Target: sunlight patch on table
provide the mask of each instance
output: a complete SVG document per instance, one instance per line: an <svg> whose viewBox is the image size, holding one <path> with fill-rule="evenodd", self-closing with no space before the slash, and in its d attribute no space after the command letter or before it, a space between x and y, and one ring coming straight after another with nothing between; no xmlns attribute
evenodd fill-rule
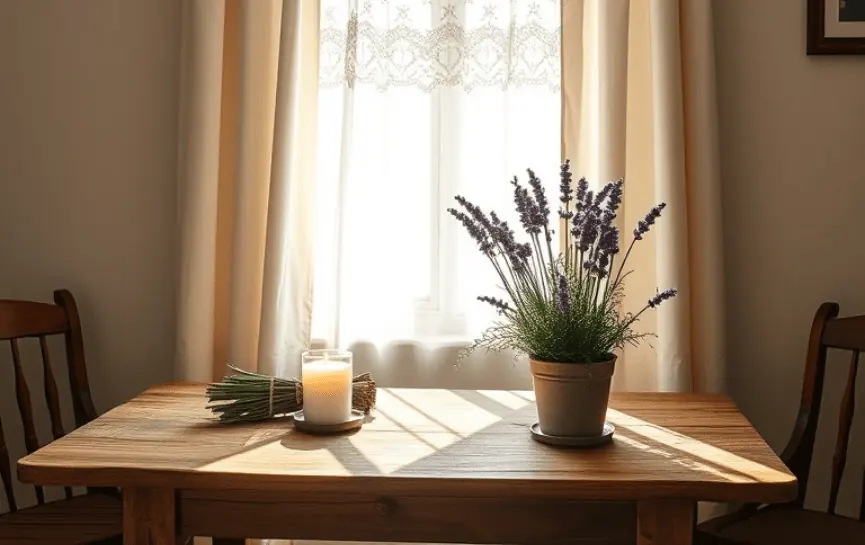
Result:
<svg viewBox="0 0 865 545"><path fill-rule="evenodd" d="M654 447L629 437L622 434L618 434L615 440L618 442L640 450L650 454L662 457L667 459L672 463L690 470L700 471L733 482L753 482L753 479L748 478L712 466L683 456L681 452Z"/></svg>
<svg viewBox="0 0 865 545"><path fill-rule="evenodd" d="M530 404L531 401L510 391L496 390L478 390L477 393L502 405L502 406L512 410L519 410Z"/></svg>
<svg viewBox="0 0 865 545"><path fill-rule="evenodd" d="M394 438L391 433L364 434L360 432L347 438L352 445L366 460L370 464L383 474L387 475L399 470L436 452L438 450L412 433L406 431L400 433L399 438ZM394 444L398 444L398 448L394 448Z"/></svg>
<svg viewBox="0 0 865 545"><path fill-rule="evenodd" d="M208 472L231 472L261 474L326 475L351 475L352 471L348 468L328 449L326 444L317 438L311 441L303 440L293 444L290 432L284 439L261 444L202 466L197 470Z"/></svg>
<svg viewBox="0 0 865 545"><path fill-rule="evenodd" d="M710 461L713 466L723 468L760 481L777 481L788 482L793 478L786 474L728 451L676 432L610 408L606 418L615 425L663 445L674 449L705 461Z"/></svg>
<svg viewBox="0 0 865 545"><path fill-rule="evenodd" d="M431 431L455 433L423 412L384 389L379 389L377 396L375 419L367 428L372 429L409 429L417 431Z"/></svg>
<svg viewBox="0 0 865 545"><path fill-rule="evenodd" d="M519 390L510 392L515 395L530 402L535 402L535 396L533 391L528 391Z"/></svg>
<svg viewBox="0 0 865 545"><path fill-rule="evenodd" d="M410 434L418 438L437 450L450 446L461 438L457 433L452 432L437 424L433 423L438 429L435 431L411 431L411 428L404 427L398 422L392 418L380 408L375 411L375 418L374 423L376 430L390 431L396 433ZM400 441L399 437L393 437L393 441ZM372 425L364 427L372 428Z"/></svg>
<svg viewBox="0 0 865 545"><path fill-rule="evenodd" d="M502 420L502 418L490 412L467 400L453 392L446 390L413 390L411 399L403 399L399 393L390 391L390 395L448 430L461 436L466 437L488 427L493 424ZM405 424L400 414L400 423ZM388 414L399 414L395 411ZM418 429L408 425L412 429Z"/></svg>

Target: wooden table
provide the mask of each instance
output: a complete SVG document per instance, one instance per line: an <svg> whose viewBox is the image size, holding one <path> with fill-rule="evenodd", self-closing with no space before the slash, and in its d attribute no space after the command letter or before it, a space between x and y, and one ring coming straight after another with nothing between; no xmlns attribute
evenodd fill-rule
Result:
<svg viewBox="0 0 865 545"><path fill-rule="evenodd" d="M782 502L796 497L796 480L726 396L663 394L614 394L608 417L617 427L614 443L600 448L574 451L533 443L527 428L536 418L530 392L381 389L374 419L353 435L316 437L292 431L289 421L227 426L216 424L206 409L203 385L169 384L154 388L18 462L21 481L45 485L122 486L126 545L175 544L175 534L229 537L453 543L689 545L696 500Z"/></svg>

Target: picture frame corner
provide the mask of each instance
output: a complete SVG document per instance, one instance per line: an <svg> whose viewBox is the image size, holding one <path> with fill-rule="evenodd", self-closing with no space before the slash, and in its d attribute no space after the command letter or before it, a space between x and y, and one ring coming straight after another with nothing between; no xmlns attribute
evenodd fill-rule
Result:
<svg viewBox="0 0 865 545"><path fill-rule="evenodd" d="M810 56L831 55L865 55L865 0L807 0L806 54ZM830 24L835 25L844 24L840 20L832 22L827 19L828 2L856 2L856 19L851 22L862 24L861 35L833 36L827 36L827 29ZM839 6L839 18L840 10L845 6Z"/></svg>

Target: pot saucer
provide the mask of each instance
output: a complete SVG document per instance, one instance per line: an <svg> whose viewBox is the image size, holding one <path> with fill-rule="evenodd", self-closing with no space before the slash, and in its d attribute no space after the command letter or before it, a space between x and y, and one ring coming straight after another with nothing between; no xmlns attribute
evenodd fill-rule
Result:
<svg viewBox="0 0 865 545"><path fill-rule="evenodd" d="M350 418L346 422L334 424L317 424L308 422L304 417L303 410L299 411L294 414L294 428L305 433L317 435L327 435L343 433L360 428L363 424L365 414L358 410L352 409Z"/></svg>
<svg viewBox="0 0 865 545"><path fill-rule="evenodd" d="M615 426L608 422L604 422L603 431L601 435L592 437L576 437L556 436L544 434L541 430L538 422L531 425L530 429L533 439L538 442L546 444L560 446L579 447L583 448L597 446L611 441L615 430Z"/></svg>

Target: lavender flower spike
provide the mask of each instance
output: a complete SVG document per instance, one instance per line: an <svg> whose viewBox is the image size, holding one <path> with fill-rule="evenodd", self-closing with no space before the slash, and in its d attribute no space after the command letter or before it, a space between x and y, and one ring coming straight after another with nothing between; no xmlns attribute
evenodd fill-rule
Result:
<svg viewBox="0 0 865 545"><path fill-rule="evenodd" d="M600 254L611 256L619 253L619 235L618 228L613 225L605 224L607 225L603 225L602 231L599 236L598 245L598 250Z"/></svg>
<svg viewBox="0 0 865 545"><path fill-rule="evenodd" d="M570 160L565 160L560 169L560 201L562 205L559 209L559 217L567 221L571 220L575 215L574 211L570 210L570 204L573 200L572 174L570 170Z"/></svg>
<svg viewBox="0 0 865 545"><path fill-rule="evenodd" d="M536 202L540 210L539 210L543 215L545 221L550 212L549 205L544 188L540 180L532 169L527 169L527 173L529 177L528 182L533 191Z"/></svg>
<svg viewBox="0 0 865 545"><path fill-rule="evenodd" d="M594 244L599 234L600 218L591 211L591 209L587 209L585 212L582 225L578 227L580 231L579 236L578 247L582 252L587 252Z"/></svg>
<svg viewBox="0 0 865 545"><path fill-rule="evenodd" d="M491 305L497 309L500 314L504 314L504 313L512 310L508 303L500 299L494 297L484 296L479 296L477 299L480 301L485 302Z"/></svg>
<svg viewBox="0 0 865 545"><path fill-rule="evenodd" d="M539 210L538 206L529 194L528 190L520 185L516 175L511 183L514 187L514 201L516 205L516 209L520 217L520 221L527 233L531 235L539 234L545 222L545 219Z"/></svg>
<svg viewBox="0 0 865 545"><path fill-rule="evenodd" d="M613 183L607 201L605 213L605 221L612 221L616 216L618 209L622 202L624 179L620 179Z"/></svg>
<svg viewBox="0 0 865 545"><path fill-rule="evenodd" d="M455 200L466 209L474 220L476 221L489 232L492 232L493 228L490 220L477 205L475 205L462 196L459 195L455 196Z"/></svg>
<svg viewBox="0 0 865 545"><path fill-rule="evenodd" d="M650 229L650 226L654 224L656 219L661 216L662 212L666 206L666 203L661 203L650 210L650 212L646 215L644 219L639 221L637 227L634 231L634 238L637 240L641 240L643 235L647 233Z"/></svg>
<svg viewBox="0 0 865 545"><path fill-rule="evenodd" d="M610 182L605 185L598 193L594 205L600 209L600 205L609 197L612 192L614 188L614 183Z"/></svg>
<svg viewBox="0 0 865 545"><path fill-rule="evenodd" d="M576 204L577 210L581 210L585 207L585 202L588 189L588 182L586 178L582 177L578 182L577 186L576 197Z"/></svg>
<svg viewBox="0 0 865 545"><path fill-rule="evenodd" d="M558 280L558 307L561 313L565 314L569 314L571 309L571 304L568 280L565 275L560 272Z"/></svg>
<svg viewBox="0 0 865 545"><path fill-rule="evenodd" d="M570 203L573 199L572 176L570 169L570 160L566 160L561 166L560 173L560 201L564 204Z"/></svg>
<svg viewBox="0 0 865 545"><path fill-rule="evenodd" d="M447 211L463 224L471 237L478 245L481 252L485 255L493 257L493 245L487 232L475 221L466 214L453 208L448 208Z"/></svg>
<svg viewBox="0 0 865 545"><path fill-rule="evenodd" d="M658 293L648 301L648 307L654 308L661 304L664 301L675 297L678 293L676 289L668 289Z"/></svg>

